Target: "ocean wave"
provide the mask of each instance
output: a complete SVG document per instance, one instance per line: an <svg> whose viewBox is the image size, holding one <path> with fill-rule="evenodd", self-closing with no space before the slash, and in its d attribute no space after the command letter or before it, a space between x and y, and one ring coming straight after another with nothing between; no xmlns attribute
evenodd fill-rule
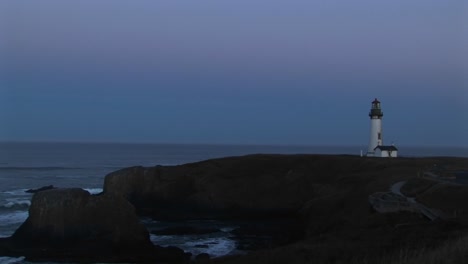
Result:
<svg viewBox="0 0 468 264"><path fill-rule="evenodd" d="M79 170L84 168L74 167L58 167L54 166L36 167L29 167L15 166L1 167L0 165L0 171L47 171L66 170Z"/></svg>
<svg viewBox="0 0 468 264"><path fill-rule="evenodd" d="M0 257L0 264L7 264L22 263L23 260L24 262L25 257Z"/></svg>
<svg viewBox="0 0 468 264"><path fill-rule="evenodd" d="M8 191L4 191L1 193L17 196L23 196L29 194L26 191L30 189L17 189L15 190Z"/></svg>
<svg viewBox="0 0 468 264"><path fill-rule="evenodd" d="M0 205L0 208L3 209L13 209L20 210L22 209L27 210L29 207L31 203L31 201L29 200L18 200L8 199L7 203Z"/></svg>
<svg viewBox="0 0 468 264"><path fill-rule="evenodd" d="M162 246L175 246L180 248L188 252L192 253L193 257L201 253L207 253L213 257L217 257L224 256L230 254L236 250L237 243L233 240L226 236L209 237L206 236L203 238L199 236L181 236L175 235L171 236L165 235L160 236L152 234L150 236L151 243Z"/></svg>
<svg viewBox="0 0 468 264"><path fill-rule="evenodd" d="M9 225L23 223L27 218L29 214L28 211L13 211L15 212L4 213L0 214L0 226L4 226Z"/></svg>
<svg viewBox="0 0 468 264"><path fill-rule="evenodd" d="M188 241L183 244L181 248L186 248L191 250L193 254L207 253L213 257L218 257L228 255L236 249L236 242L226 237L219 237L221 238L216 238L200 239L196 241Z"/></svg>

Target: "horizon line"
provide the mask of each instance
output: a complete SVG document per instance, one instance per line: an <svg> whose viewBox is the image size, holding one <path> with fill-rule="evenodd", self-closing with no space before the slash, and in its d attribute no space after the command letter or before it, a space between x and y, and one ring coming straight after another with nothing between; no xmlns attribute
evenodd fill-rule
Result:
<svg viewBox="0 0 468 264"><path fill-rule="evenodd" d="M0 143L31 143L72 144L111 144L134 145L194 145L217 146L253 146L276 147L366 147L368 144L321 144L323 143L316 144L306 143L308 144L288 143L230 143L228 142L224 143L202 142L185 142L181 143L171 142L161 142L147 141L143 142L133 141L102 141L82 140L84 141L76 140L6 140L0 139ZM461 149L468 148L468 146L440 145L441 144L427 145L417 145L395 144L397 146L415 147L430 148L436 147L437 148L459 148Z"/></svg>

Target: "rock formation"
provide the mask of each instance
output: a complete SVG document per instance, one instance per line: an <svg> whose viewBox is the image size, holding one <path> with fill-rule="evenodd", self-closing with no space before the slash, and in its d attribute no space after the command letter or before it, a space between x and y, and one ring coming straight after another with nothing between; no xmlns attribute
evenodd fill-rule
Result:
<svg viewBox="0 0 468 264"><path fill-rule="evenodd" d="M11 237L0 241L0 252L4 255L25 255L29 260L76 261L129 261L133 262L166 260L181 261L188 259L180 249L166 249L154 246L149 239L149 234L144 225L140 223L133 206L124 198L110 194L92 195L83 189L54 189L38 192L33 196L29 212L29 217Z"/></svg>
<svg viewBox="0 0 468 264"><path fill-rule="evenodd" d="M49 186L45 186L35 189L29 189L24 192L28 193L36 193L42 191L53 189L58 188L51 185L47 185Z"/></svg>
<svg viewBox="0 0 468 264"><path fill-rule="evenodd" d="M123 169L105 176L104 193L124 196L134 205L140 213L151 215L156 218L173 217L190 218L217 217L283 215L293 214L300 210L306 202L327 195L338 193L341 186L337 185L337 180L346 180L353 182L370 172L375 176L375 171L383 170L393 164L406 162L399 160L391 161L373 160L354 156L296 155L252 155L248 156L224 158L177 166L135 167Z"/></svg>
<svg viewBox="0 0 468 264"><path fill-rule="evenodd" d="M294 163L301 163L301 157L294 158L279 155L277 156L261 156L237 157L214 160L174 167L158 166L149 168L135 167L124 169L107 175L105 179L104 192L124 196L142 212L157 217L192 218L229 217L256 214L281 214L294 212L301 208L304 202L319 194L322 190L330 187L326 184L315 183L312 177L307 176L308 171L302 166L297 167Z"/></svg>

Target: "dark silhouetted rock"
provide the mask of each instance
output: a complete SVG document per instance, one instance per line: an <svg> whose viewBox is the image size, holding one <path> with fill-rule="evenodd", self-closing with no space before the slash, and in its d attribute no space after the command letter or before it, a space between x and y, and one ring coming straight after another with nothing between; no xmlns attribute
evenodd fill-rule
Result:
<svg viewBox="0 0 468 264"><path fill-rule="evenodd" d="M160 247L156 247L151 243L147 229L140 222L132 205L123 197L110 194L92 195L83 189L55 189L38 192L33 196L27 220L21 225L11 237L0 241L0 254L7 255L24 255L28 260L75 261L120 262L163 261L182 262L187 260L187 255L180 249L167 249Z"/></svg>
<svg viewBox="0 0 468 264"><path fill-rule="evenodd" d="M202 254L198 254L195 258L196 263L205 263L210 261L210 259L211 259L209 254L207 253L200 253Z"/></svg>
<svg viewBox="0 0 468 264"><path fill-rule="evenodd" d="M47 185L49 186L44 186L37 189L29 189L24 192L29 193L36 193L42 191L53 189L57 188L52 185Z"/></svg>
<svg viewBox="0 0 468 264"><path fill-rule="evenodd" d="M178 219L194 219L199 218L212 219L242 217L249 219L256 217L295 215L310 201L336 195L341 195L350 188L361 188L363 183L370 184L370 189L386 189L396 180L407 179L414 176L421 168L434 161L434 159L411 159L407 158L391 159L376 159L345 155L250 155L246 156L222 158L175 166L135 167L127 168L105 175L104 192L125 197L134 205L139 213L151 216L157 219L169 218ZM362 195L367 195L368 191L364 189ZM380 175L389 177L378 177Z"/></svg>
<svg viewBox="0 0 468 264"><path fill-rule="evenodd" d="M139 213L152 216L157 219L168 218L180 219L213 218L233 218L237 217L246 218L270 215L294 214L302 207L305 202L333 189L331 185L316 180L327 175L318 174L324 168L315 169L326 157L314 156L257 155L226 158L176 166L134 167L123 169L105 176L104 192L112 193L126 197L137 209ZM340 168L344 170L354 167L353 160L359 158L350 158L349 166ZM326 164L326 169L334 170L333 165Z"/></svg>

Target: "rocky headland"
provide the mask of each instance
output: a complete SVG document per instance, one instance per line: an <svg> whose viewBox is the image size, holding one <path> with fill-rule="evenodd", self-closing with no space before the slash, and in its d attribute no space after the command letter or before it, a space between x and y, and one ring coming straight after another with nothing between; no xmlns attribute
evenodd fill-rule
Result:
<svg viewBox="0 0 468 264"><path fill-rule="evenodd" d="M207 219L228 220L239 219L248 224L235 231L239 235L269 235L274 239L267 248L259 249L242 256L232 256L210 260L204 255L197 260L223 263L354 263L361 263L364 259L371 263L393 263L393 256L399 252L417 252L421 249L438 249L447 242L465 235L467 204L458 200L464 198L468 192L465 186L423 178L424 173L438 163L451 170L468 170L468 158L405 158L387 159L340 155L251 155L239 157L230 157L174 166L137 167L125 168L105 176L104 191L101 195L91 195L85 191L74 189L55 189L38 192L33 196L29 218L12 237L0 241L0 252L6 255L24 255L34 260L73 259L113 262L185 262L189 259L180 251L153 246L150 242L148 232L138 221L138 216L149 216L156 220ZM400 181L408 182L401 191L434 208L452 213L454 217L447 221L429 221L416 212L376 213L369 204L368 198L372 193L388 191L391 185ZM106 253L99 259L95 259L97 251Z"/></svg>

